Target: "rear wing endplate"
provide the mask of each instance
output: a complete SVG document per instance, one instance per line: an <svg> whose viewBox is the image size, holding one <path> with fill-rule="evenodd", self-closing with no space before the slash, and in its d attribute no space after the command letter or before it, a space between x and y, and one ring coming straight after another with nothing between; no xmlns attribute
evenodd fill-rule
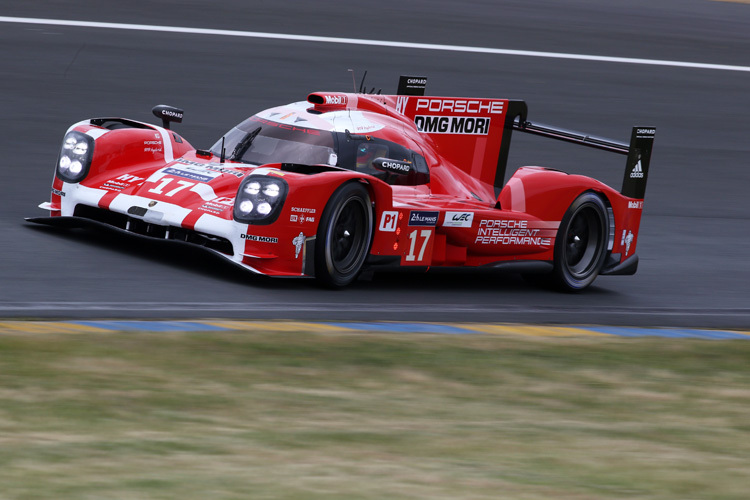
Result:
<svg viewBox="0 0 750 500"><path fill-rule="evenodd" d="M655 134L655 127L647 127L639 126L633 127L629 144L623 143L586 134L533 123L525 120L521 119L513 122L513 129L524 132L573 143L620 154L627 155L627 159L621 194L626 197L640 199L644 198L648 175L650 160Z"/></svg>

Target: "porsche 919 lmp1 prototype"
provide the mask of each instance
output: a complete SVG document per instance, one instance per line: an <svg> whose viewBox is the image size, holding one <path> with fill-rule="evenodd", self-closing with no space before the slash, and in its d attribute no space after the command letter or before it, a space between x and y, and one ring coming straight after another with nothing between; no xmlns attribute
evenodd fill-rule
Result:
<svg viewBox="0 0 750 500"><path fill-rule="evenodd" d="M208 150L197 149L170 128L170 122L182 122L182 110L160 104L152 112L163 121L160 126L122 118L95 118L76 123L65 134L57 162L50 201L39 206L49 211L49 217L28 219L34 222L72 226L100 224L138 235L199 245L253 272L273 276L311 276L334 288L351 284L364 269L459 267L501 267L554 284L561 289L574 292L590 285L598 275L625 275L636 273L638 236L655 128L633 127L629 145L529 122L524 100L424 96L426 78L401 76L397 95L314 91L303 101L265 110L234 126ZM540 167L521 167L504 183L512 132L530 133L628 155L621 192L591 178Z"/></svg>

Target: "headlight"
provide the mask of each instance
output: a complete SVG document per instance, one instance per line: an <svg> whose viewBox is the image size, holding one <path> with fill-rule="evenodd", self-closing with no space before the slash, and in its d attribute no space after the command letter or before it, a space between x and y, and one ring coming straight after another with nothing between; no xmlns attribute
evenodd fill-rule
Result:
<svg viewBox="0 0 750 500"><path fill-rule="evenodd" d="M87 175L93 155L94 147L94 139L87 135L77 131L72 131L67 133L63 141L57 164L56 173L58 177L64 181L71 183L75 183L79 182Z"/></svg>
<svg viewBox="0 0 750 500"><path fill-rule="evenodd" d="M257 195L260 191L260 183L256 181L251 181L246 185L245 189L245 193L249 194L250 195Z"/></svg>
<svg viewBox="0 0 750 500"><path fill-rule="evenodd" d="M279 188L278 184L272 183L273 184L268 184L263 190L263 194L269 197L270 198L274 198L278 196L280 192L280 188Z"/></svg>
<svg viewBox="0 0 750 500"><path fill-rule="evenodd" d="M261 215L267 215L271 212L272 208L270 204L267 202L263 202L258 205L257 210Z"/></svg>
<svg viewBox="0 0 750 500"><path fill-rule="evenodd" d="M283 205L288 189L287 182L280 178L255 175L250 175L241 182L234 206L234 219L239 222L251 224L264 225L272 223L277 219Z"/></svg>
<svg viewBox="0 0 750 500"><path fill-rule="evenodd" d="M252 201L248 200L244 200L239 204L239 208L240 212L244 215L249 215L252 211L254 207Z"/></svg>

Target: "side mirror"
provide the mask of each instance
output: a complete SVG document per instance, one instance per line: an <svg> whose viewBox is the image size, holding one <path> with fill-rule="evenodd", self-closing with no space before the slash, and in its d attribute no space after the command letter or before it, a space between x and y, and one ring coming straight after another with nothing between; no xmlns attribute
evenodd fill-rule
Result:
<svg viewBox="0 0 750 500"><path fill-rule="evenodd" d="M411 162L378 157L372 161L373 167L378 170L384 172L403 176L407 176L416 170Z"/></svg>
<svg viewBox="0 0 750 500"><path fill-rule="evenodd" d="M152 109L152 113L158 118L162 119L162 124L165 129L170 129L169 123L171 122L182 123L184 110L178 108L166 105L157 105Z"/></svg>

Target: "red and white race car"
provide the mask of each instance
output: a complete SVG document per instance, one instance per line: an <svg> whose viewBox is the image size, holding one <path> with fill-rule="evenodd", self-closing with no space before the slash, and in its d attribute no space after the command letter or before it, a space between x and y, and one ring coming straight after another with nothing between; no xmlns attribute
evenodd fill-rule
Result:
<svg viewBox="0 0 750 500"><path fill-rule="evenodd" d="M525 101L503 99L424 96L425 77L401 77L397 96L360 93L314 92L303 101L265 110L234 126L208 150L196 149L168 126L182 120L183 110L163 105L153 108L162 126L120 118L95 118L76 123L65 134L56 167L50 201L39 206L49 211L49 217L27 219L38 223L74 226L94 223L153 238L182 241L201 246L253 272L273 276L315 277L326 284L338 287L352 283L363 269L450 267L501 267L550 282L567 291L584 289L600 274L633 274L637 267L636 247L655 128L634 126L629 145L528 122ZM621 192L591 178L540 167L522 167L504 184L511 135L515 131L541 135L628 155Z"/></svg>

